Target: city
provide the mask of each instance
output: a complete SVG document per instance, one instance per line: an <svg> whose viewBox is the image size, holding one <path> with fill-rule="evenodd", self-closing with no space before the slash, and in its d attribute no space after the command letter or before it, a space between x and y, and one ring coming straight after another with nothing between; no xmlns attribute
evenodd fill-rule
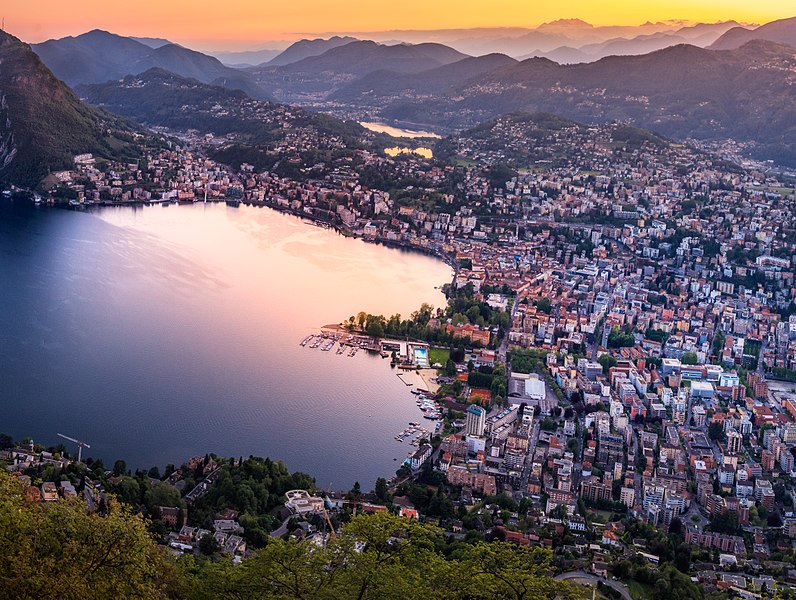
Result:
<svg viewBox="0 0 796 600"><path fill-rule="evenodd" d="M290 598L455 598L754 599L795 597L796 563L796 184L787 132L758 134L713 103L662 104L652 96L574 86L562 75L538 110L514 110L531 84L511 79L524 68L574 73L632 58L587 45L575 50L608 56L565 65L537 55L475 56L432 42L391 45L340 38L297 41L284 54L322 45L298 71L278 62L238 67L209 61L213 77L171 72L152 58L158 48L194 52L156 39L129 70L86 79L46 53L49 42L29 45L0 30L0 62L12 76L0 76L0 202L17 220L0 232L11 244L0 255L10 264L30 223L58 214L66 237L101 261L113 254L157 272L174 293L158 296L159 278L141 278L133 268L49 275L89 254L40 245L44 263L6 285L43 298L42 308L0 329L0 339L53 356L92 342L91 329L69 311L92 298L118 312L117 277L144 291L145 305L118 318L124 326L158 313L163 297L188 317L146 343L207 371L207 381L175 366L171 381L135 408L164 439L200 420L229 440L234 453L223 457L198 428L165 466L122 455L72 431L72 407L51 399L61 432L42 440L34 420L0 435L0 528L9 597ZM420 256L450 273L411 312L376 315L366 299L307 331L286 305L276 309L265 300L271 288L290 284L250 268L231 278L220 262L256 263L258 255L238 251L210 262L181 238L159 238L142 218L143 244L123 224L99 221L109 238L90 240L73 223L116 211L169 214L173 224L201 205L215 209L258 244L290 246L290 256L323 255L323 241L264 235L272 223L248 228L258 215L284 213L304 230L321 231L371 250L386 246L385 262ZM783 19L758 28L776 32L734 48L719 42L758 31L719 22L697 50L727 61L754 54L746 73L778 74L792 86L794 53L788 38L796 19ZM350 490L286 465L319 432L329 433L328 461L354 467L371 454L384 472L374 481L350 481ZM482 59L508 65L467 78L407 83L424 70L402 72L394 64L430 63L432 54L446 66ZM70 362L48 364L32 352L4 361L31 381L69 381ZM270 332L292 338L292 371L246 347ZM354 372L328 365L362 365L383 377L348 405L334 403ZM199 311L188 281L219 296L238 286L254 301ZM290 422L285 391L243 377L245 369L266 372L307 396ZM53 112L53 127L30 126L30 140L13 130L20 95L32 114ZM238 434L267 438L262 415L286 436L273 441L277 454L257 456ZM9 416L29 402L19 379L2 388ZM301 294L317 305L350 283L343 278ZM22 72L54 92L52 106L24 87ZM180 337L198 321L216 320L217 336ZM400 421L403 428L375 448L365 435ZM122 406L127 392L110 379L97 395ZM642 56L649 61L684 50L688 36ZM333 58L360 50L377 53L338 71ZM116 348L97 343L96 356L114 354L137 335L125 329ZM69 324L67 345L48 323L60 313ZM588 110L630 104L643 118L611 108L592 120ZM196 344L222 358L203 368ZM339 257L330 251L315 267L332 272ZM702 118L710 134L679 135ZM658 35L695 35L660 23ZM393 289L420 283L399 272ZM555 114L544 112L558 98L570 107ZM96 30L80 36L108 40L119 36ZM194 393L212 379L223 392ZM189 402L168 408L179 387ZM119 357L141 381L150 374ZM237 395L242 388L254 389L252 405ZM582 20L550 25L579 31ZM363 70L369 60L397 69ZM90 379L111 377L99 366Z"/></svg>

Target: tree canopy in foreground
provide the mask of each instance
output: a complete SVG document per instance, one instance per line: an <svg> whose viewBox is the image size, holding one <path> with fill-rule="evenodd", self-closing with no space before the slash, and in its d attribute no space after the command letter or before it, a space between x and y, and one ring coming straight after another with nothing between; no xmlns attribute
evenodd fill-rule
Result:
<svg viewBox="0 0 796 600"><path fill-rule="evenodd" d="M216 598L331 599L487 599L547 600L581 597L580 587L553 580L552 553L540 548L527 548L502 542L478 542L449 559L439 549L444 546L439 530L419 522L388 514L356 515L327 547L301 541L276 539L237 566L227 559L214 560L187 555L176 560L148 534L146 520L113 499L102 513L88 513L81 499L45 503L29 500L19 480L5 473L0 475L0 596L19 598L171 598L193 600Z"/></svg>

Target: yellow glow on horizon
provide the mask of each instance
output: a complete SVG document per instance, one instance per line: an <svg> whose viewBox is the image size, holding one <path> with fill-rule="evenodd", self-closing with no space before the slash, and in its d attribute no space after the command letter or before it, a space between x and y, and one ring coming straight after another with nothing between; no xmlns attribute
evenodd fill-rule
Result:
<svg viewBox="0 0 796 600"><path fill-rule="evenodd" d="M94 28L104 29L124 35L163 37L186 45L197 44L204 47L233 48L251 47L269 40L292 40L302 37L340 32L367 32L403 29L429 29L495 27L535 27L542 23L562 18L580 18L594 25L630 25L674 19L704 22L714 22L734 19L740 22L761 23L796 15L796 7L791 0L652 0L571 0L567 3L551 0L496 0L486 3L481 0L404 0L400 2L384 3L367 0L297 0L281 3L270 0L234 0L227 2L204 0L141 1L132 4L111 0L83 0L77 3L60 0L11 0L0 11L9 32L28 42L38 42L49 38L76 35Z"/></svg>

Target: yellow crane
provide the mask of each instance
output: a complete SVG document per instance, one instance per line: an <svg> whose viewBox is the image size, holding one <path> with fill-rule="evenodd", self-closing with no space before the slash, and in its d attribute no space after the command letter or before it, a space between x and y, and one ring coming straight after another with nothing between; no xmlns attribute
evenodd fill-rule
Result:
<svg viewBox="0 0 796 600"><path fill-rule="evenodd" d="M325 521L329 529L328 541L334 542L336 535L335 530L325 507L324 505L323 512Z"/></svg>

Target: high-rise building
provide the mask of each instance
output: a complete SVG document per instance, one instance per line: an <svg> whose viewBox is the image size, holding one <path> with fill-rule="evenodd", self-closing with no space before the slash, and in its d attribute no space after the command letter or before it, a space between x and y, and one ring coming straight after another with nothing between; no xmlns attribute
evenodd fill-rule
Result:
<svg viewBox="0 0 796 600"><path fill-rule="evenodd" d="M727 449L728 453L733 454L740 452L742 445L742 435L733 428L729 428L729 430L727 433Z"/></svg>
<svg viewBox="0 0 796 600"><path fill-rule="evenodd" d="M611 487L601 482L595 477L591 477L581 481L581 496L585 499L590 501L609 500L611 499Z"/></svg>
<svg viewBox="0 0 796 600"><path fill-rule="evenodd" d="M666 492L666 488L657 485L645 484L643 490L643 507L645 512L646 512L650 504L654 504L659 507L663 506L663 504Z"/></svg>
<svg viewBox="0 0 796 600"><path fill-rule="evenodd" d="M598 440L597 462L604 465L611 464L622 461L624 453L624 439L619 435L607 433L600 433Z"/></svg>
<svg viewBox="0 0 796 600"><path fill-rule="evenodd" d="M785 449L780 453L780 459L779 461L780 467L784 472L789 473L794 470L794 456L789 450Z"/></svg>
<svg viewBox="0 0 796 600"><path fill-rule="evenodd" d="M621 490L620 499L621 503L630 508L633 506L634 502L635 492L634 488L630 487L622 487Z"/></svg>
<svg viewBox="0 0 796 600"><path fill-rule="evenodd" d="M466 431L467 435L482 436L484 435L486 419L486 411L482 408L472 404L467 410Z"/></svg>

